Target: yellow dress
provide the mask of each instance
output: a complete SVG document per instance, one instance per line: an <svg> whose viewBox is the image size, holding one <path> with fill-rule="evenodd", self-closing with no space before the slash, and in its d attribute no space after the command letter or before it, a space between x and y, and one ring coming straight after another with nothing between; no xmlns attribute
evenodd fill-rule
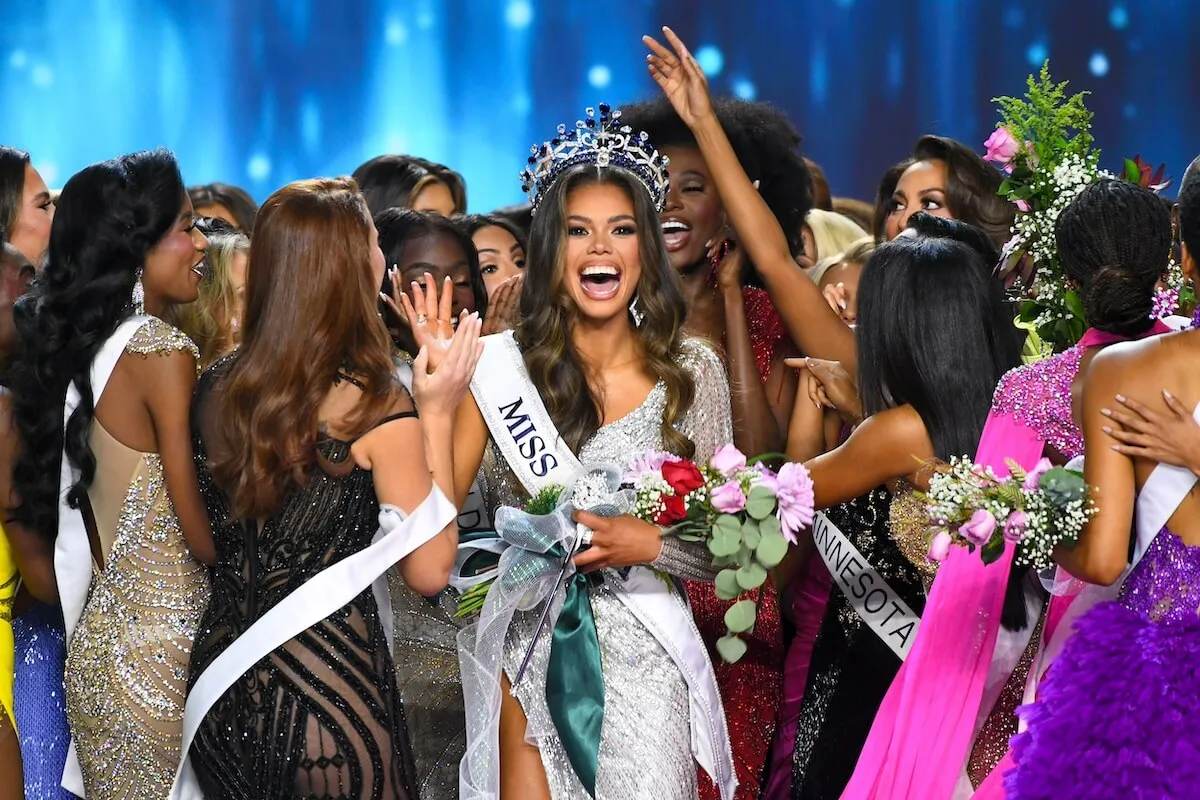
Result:
<svg viewBox="0 0 1200 800"><path fill-rule="evenodd" d="M14 644L12 624L12 613L19 577L7 538L0 527L0 715L7 716L10 724L15 728L15 721L12 715L14 678Z"/></svg>
<svg viewBox="0 0 1200 800"><path fill-rule="evenodd" d="M94 565L87 603L68 648L65 679L68 722L76 744L88 800L161 800L167 796L180 760L183 711L191 649L210 594L208 570L190 554L170 500L159 454L134 451L116 440L94 419L88 440L97 461L96 477L88 492L101 549L103 569ZM189 338L160 320L152 319L136 332L125 352L144 355L187 349L199 356Z"/></svg>

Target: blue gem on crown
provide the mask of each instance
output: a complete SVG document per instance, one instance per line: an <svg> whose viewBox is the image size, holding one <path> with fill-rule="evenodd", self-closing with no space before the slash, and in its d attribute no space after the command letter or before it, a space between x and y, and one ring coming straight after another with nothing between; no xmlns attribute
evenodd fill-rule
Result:
<svg viewBox="0 0 1200 800"><path fill-rule="evenodd" d="M529 196L535 213L541 199L562 173L579 164L595 164L598 168L617 167L632 173L646 188L657 210L661 212L665 207L668 188L668 159L652 147L645 131L635 134L629 126L620 124L621 110L612 111L608 104L599 104L598 109L586 108L586 118L577 122L573 131L560 124L553 139L532 147L527 166L521 173L522 188Z"/></svg>

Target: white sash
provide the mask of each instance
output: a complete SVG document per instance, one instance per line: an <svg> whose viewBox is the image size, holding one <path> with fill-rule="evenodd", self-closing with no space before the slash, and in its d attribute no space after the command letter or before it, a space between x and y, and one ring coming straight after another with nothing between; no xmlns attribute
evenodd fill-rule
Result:
<svg viewBox="0 0 1200 800"><path fill-rule="evenodd" d="M60 469L60 489L58 513L58 532L55 540L54 557L55 572L64 621L66 643L68 647L86 604L92 576L92 554L82 509L69 507L66 494L77 479L77 472L70 463L64 446ZM150 317L136 314L122 322L97 353L90 368L90 380L94 407L98 405L116 364L133 336ZM69 747L61 783L62 787L81 797L85 796L83 778L73 738ZM82 400L73 380L67 390L64 405L64 437L67 422Z"/></svg>
<svg viewBox="0 0 1200 800"><path fill-rule="evenodd" d="M1035 668L1031 670L1024 690L1024 703L1034 702L1038 682L1059 654L1079 618L1098 603L1115 600L1131 570L1138 564L1155 538L1181 504L1197 481L1197 477L1189 470L1162 463L1158 463L1137 495L1134 512L1134 543L1132 560L1120 578L1109 587L1086 583L1058 622L1054 635L1042 643ZM1082 472L1085 458L1079 455L1068 463L1067 468ZM1200 403L1193 411L1193 418L1200 424Z"/></svg>
<svg viewBox="0 0 1200 800"><path fill-rule="evenodd" d="M184 714L182 748L183 759L170 796L171 800L205 800L187 754L205 714L232 684L269 653L352 601L365 587L371 586L380 574L436 536L457 514L455 507L436 486L411 515L405 518L401 510L388 504L380 507L381 534L372 545L322 570L264 614L215 659L196 681L188 695Z"/></svg>
<svg viewBox="0 0 1200 800"><path fill-rule="evenodd" d="M558 433L539 395L530 380L512 331L484 337L485 348L471 383L471 390L492 437L504 456L509 467L531 495L542 488L553 485L570 486L584 468Z"/></svg>
<svg viewBox="0 0 1200 800"><path fill-rule="evenodd" d="M905 660L915 639L921 619L890 586L824 512L816 512L812 529L817 549L842 593L862 620L901 660Z"/></svg>
<svg viewBox="0 0 1200 800"><path fill-rule="evenodd" d="M560 436L527 372L512 331L483 338L486 346L470 386L490 433L506 462L531 496L549 485L570 487L585 469ZM608 570L604 575L605 582L665 649L683 675L689 687L690 725L693 755L718 786L723 800L732 800L737 784L725 717L711 662L685 601L672 596L671 590L652 569L634 566L624 581Z"/></svg>

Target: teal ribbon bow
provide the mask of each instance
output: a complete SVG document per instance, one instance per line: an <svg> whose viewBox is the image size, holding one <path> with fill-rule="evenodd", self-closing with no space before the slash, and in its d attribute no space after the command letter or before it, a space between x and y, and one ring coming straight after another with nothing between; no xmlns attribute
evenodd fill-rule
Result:
<svg viewBox="0 0 1200 800"><path fill-rule="evenodd" d="M558 733L568 759L587 792L594 798L598 764L599 748L605 701L601 655L589 591L590 578L577 572L566 581L564 602L553 631L546 681L545 696L551 719Z"/></svg>
<svg viewBox="0 0 1200 800"><path fill-rule="evenodd" d="M614 467L590 467L560 499L555 511L546 515L533 515L507 506L496 511L496 535L509 545L500 556L497 579L484 606L481 626L490 626L492 618L507 609L540 612L555 600L556 579L566 560L574 555L580 532L571 515L579 508L601 516L613 517L628 513L633 508L634 494L620 489L621 472ZM549 714L570 763L588 794L594 798L605 701L601 655L588 586L600 576L584 576L567 567L563 603L553 628L545 681L545 698ZM538 631L527 648L531 653L537 642Z"/></svg>

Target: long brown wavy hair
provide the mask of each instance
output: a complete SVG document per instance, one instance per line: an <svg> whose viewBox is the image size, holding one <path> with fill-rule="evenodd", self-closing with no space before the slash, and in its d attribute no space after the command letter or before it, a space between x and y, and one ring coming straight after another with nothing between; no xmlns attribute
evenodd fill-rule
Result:
<svg viewBox="0 0 1200 800"><path fill-rule="evenodd" d="M353 374L365 387L360 405L346 421L348 437L365 432L382 418L399 390L390 355L390 339L376 308L378 291L370 267L370 221L365 202L352 178L302 180L276 191L259 210L252 239L242 344L216 397L218 446L208 448L215 458L210 471L229 496L235 518L264 517L276 510L289 488L304 483L317 459L318 413L340 368Z"/></svg>
<svg viewBox="0 0 1200 800"><path fill-rule="evenodd" d="M688 458L694 454L694 443L674 428L692 404L695 392L694 378L680 363L684 303L678 275L672 266L661 234L660 221L647 191L633 175L621 169L579 165L560 176L541 201L533 220L516 336L529 374L560 434L574 453L600 428L603 400L593 391L583 362L573 343L570 331L580 312L564 287L567 243L567 203L570 191L586 185L609 184L620 187L632 200L635 211L641 272L637 288L638 306L645 319L636 330L648 371L662 379L666 389L666 402L661 431L664 450Z"/></svg>

